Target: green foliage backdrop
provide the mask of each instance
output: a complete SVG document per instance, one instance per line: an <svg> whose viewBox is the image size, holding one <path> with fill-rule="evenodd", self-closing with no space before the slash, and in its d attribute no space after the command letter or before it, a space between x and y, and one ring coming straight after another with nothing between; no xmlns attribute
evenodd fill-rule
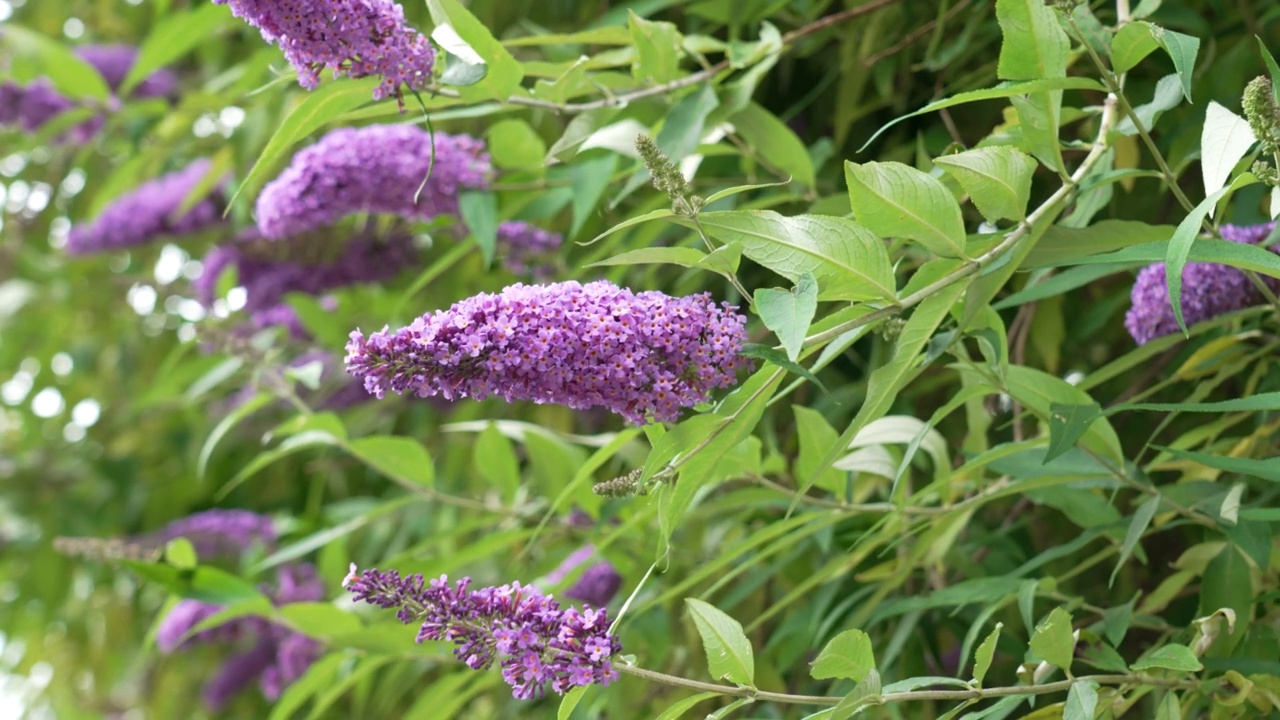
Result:
<svg viewBox="0 0 1280 720"><path fill-rule="evenodd" d="M45 79L77 106L36 131L0 127L0 543L0 704L37 717L754 718L1280 718L1280 553L1274 553L1280 457L1279 254L1219 238L1220 226L1265 224L1275 212L1275 97L1242 108L1245 89L1280 48L1280 6L1246 0L1043 1L1039 0L727 0L615 2L444 0L404 4L407 23L450 45L425 93L373 101L374 79L331 78L305 91L281 53L223 6L200 0L0 0L3 83ZM708 292L745 312L754 369L676 422L635 426L608 412L494 399L445 402L394 395L341 408L324 404L326 393L350 391L339 369L288 363L316 347L340 358L350 330L405 326L421 315L528 278L504 266L498 224L521 220L565 236L550 280L609 280L637 291ZM485 140L496 172L489 188L465 193L459 214L412 225L423 260L388 280L335 290L336 308L303 293L287 296L311 339L275 330L246 334L243 313L201 305L190 285L206 252L254 223L254 200L300 150L334 128L403 122ZM553 577L564 558L588 545L623 578L609 609L622 645L617 683L534 700L514 700L497 669L474 671L385 612L351 602L341 583L350 566L535 585L560 597L582 572ZM280 623L319 642L316 662L273 703L252 686L217 713L193 702L229 654L213 644L159 652L157 624L181 597L209 600ZM201 156L213 159L206 194L228 175L227 223L143 246L75 258L64 250L68 232L135 187ZM207 508L242 508L273 516L281 543L220 564L143 542L166 524ZM139 45L138 80L162 66L178 74L175 98L115 99L96 72L67 52L90 41ZM1180 329L1137 346L1123 323L1138 268L1164 261ZM1184 320L1178 297L1218 291L1194 285L1191 267L1218 262L1260 287L1261 303ZM317 567L325 600L273 608L258 592L278 568L302 559ZM662 192L661 154L682 169L689 188ZM61 134L98 115L106 124L83 143ZM360 215L337 226L352 235L386 220ZM635 136L653 137L655 152L639 155Z"/></svg>

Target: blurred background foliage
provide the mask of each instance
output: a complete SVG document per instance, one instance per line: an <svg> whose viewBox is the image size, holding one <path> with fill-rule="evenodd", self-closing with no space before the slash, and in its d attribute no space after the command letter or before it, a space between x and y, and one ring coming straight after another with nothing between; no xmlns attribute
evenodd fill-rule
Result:
<svg viewBox="0 0 1280 720"><path fill-rule="evenodd" d="M574 479L598 445L624 426L613 416L497 401L445 403L395 398L305 417L278 401L235 424L199 468L206 443L243 388L272 397L297 346L276 335L246 346L228 339L236 318L209 316L187 286L205 252L226 230L110 255L70 258L61 251L69 221L83 220L118 193L195 157L214 156L240 181L305 92L287 77L281 54L223 8L197 1L0 0L0 17L70 46L92 42L141 44L158 32L194 33L192 45L167 65L182 78L179 99L126 102L92 141L69 146L9 129L0 133L0 477L5 491L0 506L0 706L58 718L199 717L191 700L219 657L206 650L161 658L144 639L170 596L115 564L58 553L54 537L131 537L206 507L243 507L276 515L294 552L314 559L335 598L348 563L475 577L484 582L537 581L581 544L593 542L634 588L652 562L654 514L645 497L605 501ZM1014 629L1026 593L1015 570L1039 557L1033 577L1062 577L1040 597L1095 609L1120 607L1140 589L1149 597L1184 551L1207 537L1198 525L1176 526L1122 567L1113 589L1103 590L1129 513L1106 496L1014 495L986 505L953 528L932 556L899 572L891 558L912 544L849 553L879 517L818 511L787 518L788 494L733 481L705 500L675 536L667 569L642 591L623 630L624 645L648 667L701 677L703 659L679 598L704 597L743 622L756 646L761 686L814 692L800 671L849 619L875 636L882 676L954 675L971 625L998 617ZM994 85L999 32L991 0L901 1L799 39L749 93L803 142L815 179L740 197L729 204L795 213L849 213L841 161L895 160L922 167L955 145L972 146L1005 126L1005 102L975 103L901 121L859 154L877 127L943 96ZM606 147L548 167L541 160L575 116L535 108L431 99L434 130L488 137L499 175L494 188L501 217L528 219L581 242L667 201L647 187L624 193L638 161ZM473 0L468 7L536 77L556 78L581 55L590 55L597 89L630 86L627 45L528 41L540 35L625 26L628 14L674 23L688 39L754 40L766 21L784 33L860 3L816 0L595 1ZM372 625L342 672L365 668L314 708L323 717L552 717L556 703L513 703L495 673L471 673L438 648L415 647L394 622ZM1253 36L1280 42L1280 5L1242 0L1145 0L1154 23L1201 39L1192 102L1171 102L1152 134L1191 195L1200 193L1195 164L1207 101L1237 110L1244 83L1264 71ZM1027 318L1016 361L1057 376L1094 372L1135 349L1121 323L1133 274L1124 271L1039 303ZM517 279L472 251L420 289L413 271L383 286L341 289L339 311L306 323L335 353L349 329L396 325L480 291L494 291ZM1183 400L1201 379L1232 365L1214 397L1280 390L1275 354L1251 354L1247 343L1207 357L1203 335L1123 368L1093 386L1095 397L1118 401L1168 379L1154 400ZM436 490L483 503L482 511L424 500L339 449L319 447L288 454L224 493L225 484L281 436L334 422L350 437L401 435L421 441L434 458ZM780 478L801 450L790 404L810 408L839 430L858 410L869 370L883 363L892 344L871 333L821 373L827 393L809 384L768 409L758 431L761 468ZM583 268L624 250L689 241L686 230L650 222L589 246L565 244L566 278L603 278L680 294L702 290L741 303L729 282L665 266ZM737 137L699 147L698 193L794 177L795 158ZM1156 178L1136 177L1099 195L1093 218L1175 225L1186 215ZM681 693L625 677L619 688L589 694L582 717L652 717ZM956 413L938 427L954 457L1016 438L1008 406L991 402L985 421ZM1197 576L1134 622L1134 648L1198 615ZM954 373L935 367L894 401L893 415L926 418L957 392ZM1125 91L1135 104L1148 103L1173 65L1156 53L1130 73ZM586 475L597 482L641 466L648 451L639 435ZM681 95L637 101L612 117L658 128ZM1254 670L1276 673L1280 642L1272 625L1247 637ZM1100 528L1111 539L1111 556L1085 564L1077 545L1054 557L1040 554ZM1015 584L936 602L919 600L961 578L1004 578ZM1238 194L1227 221L1264 222L1264 192L1255 186ZM1152 167L1136 136L1117 143L1115 168ZM327 124L396 121L394 102L382 102ZM855 502L874 498L888 486L870 475L845 471ZM265 717L270 705L250 691L225 712L230 717ZM1142 448L1153 428L1139 421L1116 424L1126 448ZM1091 120L1065 111L1063 139L1089 139ZM1203 418L1183 415L1162 431L1166 441L1201 427ZM562 521L573 505L600 519L587 530ZM885 716L935 717L947 707L884 709ZM430 27L425 6L409 2L405 14L418 27ZM1252 436L1276 451L1275 417ZM745 274L748 287L767 286L777 278L758 268ZM996 663L1007 678L1020 659L1013 645ZM1211 479L1190 466L1168 465L1169 477ZM573 204L593 184L604 191L585 211ZM1032 198L1042 198L1058 179L1041 171ZM247 223L253 198L241 197L229 213ZM447 238L427 251L426 268L451 250ZM754 717L800 717L777 707L757 706ZM1076 92L1067 104L1098 103L1101 94ZM251 578L281 557L240 568ZM1108 3L1092 3L1103 23L1115 17ZM989 423L986 440L969 438L976 424ZM480 433L490 418L513 424ZM1077 57L1071 73L1094 75ZM690 52L685 69L708 62ZM903 270L925 259L907 252ZM411 101L407 121L422 119Z"/></svg>

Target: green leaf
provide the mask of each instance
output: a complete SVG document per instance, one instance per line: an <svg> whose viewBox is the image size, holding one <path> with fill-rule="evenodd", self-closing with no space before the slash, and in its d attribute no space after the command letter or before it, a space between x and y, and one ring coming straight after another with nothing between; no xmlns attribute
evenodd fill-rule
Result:
<svg viewBox="0 0 1280 720"><path fill-rule="evenodd" d="M363 625L355 614L344 611L329 602L299 602L283 605L277 611L290 627L311 637L322 639L358 632Z"/></svg>
<svg viewBox="0 0 1280 720"><path fill-rule="evenodd" d="M301 677L286 688L279 699L274 703L268 720L290 720L296 712L312 698L320 694L325 688L333 686L337 681L340 666L346 659L346 652L331 652L309 666Z"/></svg>
<svg viewBox="0 0 1280 720"><path fill-rule="evenodd" d="M772 211L725 211L702 213L697 219L707 233L723 242L740 244L744 255L796 283L806 273L812 273L819 283L821 300L895 299L893 272L884 243L865 228L845 218L815 215L784 216Z"/></svg>
<svg viewBox="0 0 1280 720"><path fill-rule="evenodd" d="M576 708L589 688L589 686L580 686L572 689L564 695L560 703L557 713L557 720L569 720L573 712Z"/></svg>
<svg viewBox="0 0 1280 720"><path fill-rule="evenodd" d="M1093 421L1101 417L1101 407L1095 403L1091 404L1069 404L1051 403L1050 408L1050 417L1049 422L1050 440L1044 459L1045 464L1073 447L1089 428Z"/></svg>
<svg viewBox="0 0 1280 720"><path fill-rule="evenodd" d="M1142 123L1142 127L1149 130L1153 127L1161 114L1177 106L1182 100L1178 77L1171 74L1160 79L1155 88L1152 101L1141 105L1134 108L1134 113ZM1116 127L1116 132L1126 135L1135 135L1140 132L1132 117L1126 115Z"/></svg>
<svg viewBox="0 0 1280 720"><path fill-rule="evenodd" d="M487 75L478 85L463 89L464 99L488 99L505 100L519 92L524 73L521 65L473 14L457 0L426 0L433 23L437 26L450 25L460 37L489 68Z"/></svg>
<svg viewBox="0 0 1280 720"><path fill-rule="evenodd" d="M884 132L891 127L907 119L931 112L963 104L985 100L1000 99L1050 90L1076 89L1083 90L1106 91L1105 87L1095 80L1082 77L1055 77L1023 82L1005 82L990 88L963 92L953 96L932 102L916 111L900 117L886 124L877 130L857 151L862 151Z"/></svg>
<svg viewBox="0 0 1280 720"><path fill-rule="evenodd" d="M1149 498L1139 505L1131 521L1121 548L1117 563L1109 579L1109 587L1113 585L1118 572L1131 555L1134 548L1148 528L1158 509L1161 498L1157 495Z"/></svg>
<svg viewBox="0 0 1280 720"><path fill-rule="evenodd" d="M960 209L954 197L938 179L909 166L895 162L869 162L861 165L846 160L845 173L854 214L859 223L881 237L900 237L918 241L931 252L942 257L964 257L965 231Z"/></svg>
<svg viewBox="0 0 1280 720"><path fill-rule="evenodd" d="M153 582L182 597L219 605L247 601L266 600L253 584L221 569L207 566L199 566L192 569L184 569L169 565L125 560L121 563L132 570L145 580Z"/></svg>
<svg viewBox="0 0 1280 720"><path fill-rule="evenodd" d="M1187 646L1173 643L1152 649L1131 665L1131 670L1138 671L1156 669L1164 669L1187 672L1197 672L1203 669L1203 665Z"/></svg>
<svg viewBox="0 0 1280 720"><path fill-rule="evenodd" d="M506 119L493 124L486 133L489 151L494 165L499 168L513 170L541 170L544 166L543 159L547 152L547 148L541 138L526 121L519 119Z"/></svg>
<svg viewBox="0 0 1280 720"><path fill-rule="evenodd" d="M752 686L754 682L754 660L751 646L739 622L706 602L688 597L685 601L699 631L708 659L710 675L718 679L726 679L739 685Z"/></svg>
<svg viewBox="0 0 1280 720"><path fill-rule="evenodd" d="M431 40L445 53L444 64L445 69L440 78L440 82L445 85L463 87L476 84L488 75L488 65L469 43L462 39L450 24L440 24L431 32Z"/></svg>
<svg viewBox="0 0 1280 720"><path fill-rule="evenodd" d="M764 163L808 187L812 188L815 184L815 172L807 149L793 130L773 114L756 103L752 102L728 119L749 149L755 152Z"/></svg>
<svg viewBox="0 0 1280 720"><path fill-rule="evenodd" d="M981 685L992 663L999 636L1003 623L998 622L992 631L979 646L975 653L975 664L973 676L975 682Z"/></svg>
<svg viewBox="0 0 1280 720"><path fill-rule="evenodd" d="M1129 673L1129 667L1120 654L1108 644L1100 642L1085 648L1081 655L1082 661L1108 672Z"/></svg>
<svg viewBox="0 0 1280 720"><path fill-rule="evenodd" d="M233 17L225 8L212 4L205 4L186 11L173 12L163 15L155 27L150 30L140 48L136 59L120 85L119 94L124 97L139 83L156 71L183 56L225 29Z"/></svg>
<svg viewBox="0 0 1280 720"><path fill-rule="evenodd" d="M191 542L186 537L179 537L166 543L164 550L164 559L166 563L180 570L190 570L195 568L198 564L197 552Z"/></svg>
<svg viewBox="0 0 1280 720"><path fill-rule="evenodd" d="M1195 239L1186 257L1189 262L1212 262L1255 272L1269 277L1280 278L1280 256L1263 248L1251 244L1209 239ZM1166 258L1170 244L1165 241L1138 245L1111 253L1064 261L1060 265L1110 264L1136 266L1162 261Z"/></svg>
<svg viewBox="0 0 1280 720"><path fill-rule="evenodd" d="M424 487L433 487L435 480L433 460L426 449L417 441L407 437L387 436L367 436L350 442L349 449L358 458L373 468L388 476L405 479Z"/></svg>
<svg viewBox="0 0 1280 720"><path fill-rule="evenodd" d="M1212 195L1225 186L1231 172L1257 140L1248 122L1214 101L1209 102L1201 137L1201 159L1202 173L1206 196Z"/></svg>
<svg viewBox="0 0 1280 720"><path fill-rule="evenodd" d="M878 671L872 668L861 682L832 709L830 720L844 720L866 708L881 702L882 692L881 681Z"/></svg>
<svg viewBox="0 0 1280 720"><path fill-rule="evenodd" d="M1062 720L1093 720L1098 703L1098 683L1091 681L1080 681L1073 684L1068 692L1062 716Z"/></svg>
<svg viewBox="0 0 1280 720"><path fill-rule="evenodd" d="M1029 80L1065 77L1070 41L1052 9L1041 0L996 0L996 15L1002 35L997 71L997 77L1006 80Z"/></svg>
<svg viewBox="0 0 1280 720"><path fill-rule="evenodd" d="M802 493L814 484L815 480L845 454L850 443L860 430L886 414L898 396L899 391L921 370L921 354L936 329L949 314L953 306L969 287L967 279L942 289L921 302L915 309L900 332L890 361L873 371L869 376L866 397L856 416L811 475L803 479L798 492Z"/></svg>
<svg viewBox="0 0 1280 720"><path fill-rule="evenodd" d="M1054 608L1048 617L1037 626L1030 640L1030 648L1038 657L1069 673L1076 642L1072 625L1072 615L1061 608Z"/></svg>
<svg viewBox="0 0 1280 720"><path fill-rule="evenodd" d="M1165 50L1173 61L1175 70L1180 78L1183 94L1188 102L1192 102L1191 85L1195 62L1200 42L1198 38L1171 31L1163 28L1155 27L1155 39Z"/></svg>
<svg viewBox="0 0 1280 720"><path fill-rule="evenodd" d="M342 441L327 429L311 429L299 432L288 437L273 449L259 454L231 478L219 491L217 497L224 497L234 489L270 464L308 448L326 446L338 446Z"/></svg>
<svg viewBox="0 0 1280 720"><path fill-rule="evenodd" d="M273 396L269 393L262 392L257 394L237 407L220 420L202 446L197 461L197 477L203 479L206 475L209 461L219 442L237 425L247 417L268 404L273 400Z"/></svg>
<svg viewBox="0 0 1280 720"><path fill-rule="evenodd" d="M610 228L589 241L578 243L581 245L591 245L612 234L626 228L653 220L674 217L672 210L668 208L660 208L636 217L630 218L610 227Z"/></svg>
<svg viewBox="0 0 1280 720"><path fill-rule="evenodd" d="M1248 633L1252 617L1255 592L1252 578L1253 572L1248 561L1234 542L1224 545L1218 553L1205 567L1202 578L1197 615L1203 617L1211 615L1224 608L1230 608L1236 615L1235 631L1231 633L1221 633L1211 643L1204 653L1205 658L1228 657Z"/></svg>
<svg viewBox="0 0 1280 720"><path fill-rule="evenodd" d="M489 191L465 191L459 194L458 201L459 213L481 250L487 267L492 264L496 252L497 230L499 223L499 214L496 194Z"/></svg>
<svg viewBox="0 0 1280 720"><path fill-rule="evenodd" d="M9 49L7 63L12 63L11 72L14 79L28 81L42 76L48 79L59 92L74 99L90 99L105 103L111 98L111 91L101 74L90 64L83 60L63 44L46 36L7 21L0 36L0 46Z"/></svg>
<svg viewBox="0 0 1280 720"><path fill-rule="evenodd" d="M1254 36L1258 43L1261 55L1268 70L1268 73L1272 83L1272 90L1273 100L1280 105L1280 67L1272 54L1260 36Z"/></svg>
<svg viewBox="0 0 1280 720"><path fill-rule="evenodd" d="M1140 595L1135 593L1134 597L1126 604L1108 608L1105 612L1103 618L1104 633L1107 639L1112 645L1119 646L1124 639L1129 628L1134 608Z"/></svg>
<svg viewBox="0 0 1280 720"><path fill-rule="evenodd" d="M1178 458L1191 461L1212 468L1249 477L1280 483L1280 464L1273 458L1267 460L1225 456L1154 445L1153 448L1166 452Z"/></svg>
<svg viewBox="0 0 1280 720"><path fill-rule="evenodd" d="M1161 248L1165 247L1164 242L1171 238L1176 228L1170 225L1152 225L1142 222L1123 220L1104 220L1082 228L1067 228L1056 225L1049 227L1028 254L1022 266L1025 269L1055 266L1076 259L1119 250L1137 245L1160 243ZM1162 253L1156 259L1162 259Z"/></svg>
<svg viewBox="0 0 1280 720"><path fill-rule="evenodd" d="M873 647L870 637L863 631L856 629L850 629L838 634L825 646L817 658L811 664L811 676L816 679L840 678L860 682L876 669Z"/></svg>
<svg viewBox="0 0 1280 720"><path fill-rule="evenodd" d="M610 182L618 163L618 157L612 153L599 157L584 159L574 163L570 170L573 195L571 202L573 215L569 236L575 238L603 196L610 186Z"/></svg>
<svg viewBox="0 0 1280 720"><path fill-rule="evenodd" d="M730 243L716 249L706 256L698 261L697 267L712 271L732 280L736 275L742 256L742 246L737 243Z"/></svg>
<svg viewBox="0 0 1280 720"><path fill-rule="evenodd" d="M577 153L584 142L594 135L597 130L609 124L617 112L617 108L604 108L597 110L589 111L579 114L569 122L560 138L556 141L548 151L544 163L549 166L561 162L566 156Z"/></svg>
<svg viewBox="0 0 1280 720"><path fill-rule="evenodd" d="M1179 224L1169 244L1165 259L1168 295L1177 324L1185 336L1187 329L1183 316L1181 299L1182 273L1192 246L1200 230L1201 223L1219 200L1238 185L1247 184L1251 181L1241 179L1254 177L1247 173L1238 177L1232 184L1207 197L1193 209L1189 215Z"/></svg>
<svg viewBox="0 0 1280 720"><path fill-rule="evenodd" d="M1030 195L1032 177L1037 163L1030 157L1010 146L990 146L935 158L933 162L958 181L984 218L992 222L1001 219L1021 220L1025 217Z"/></svg>
<svg viewBox="0 0 1280 720"><path fill-rule="evenodd" d="M826 387L816 375L796 362L792 362L784 353L766 345L754 343L746 343L740 351L741 356L756 358L769 362L813 383L825 393L829 392Z"/></svg>
<svg viewBox="0 0 1280 720"><path fill-rule="evenodd" d="M818 284L810 272L802 275L793 289L789 291L770 288L757 289L754 294L753 304L763 323L779 337L787 353L788 358L794 362L798 359L801 348L817 309Z"/></svg>
<svg viewBox="0 0 1280 720"><path fill-rule="evenodd" d="M1135 21L1126 24L1117 31L1112 41L1111 47L1112 69L1117 73L1126 73L1159 46L1154 33L1154 26L1144 21Z"/></svg>
<svg viewBox="0 0 1280 720"><path fill-rule="evenodd" d="M680 75L679 64L682 53L680 33L674 23L650 21L638 16L634 11L628 10L628 25L636 52L636 56L632 66L633 76L639 80L647 80L657 83L664 83L675 79Z"/></svg>
<svg viewBox="0 0 1280 720"><path fill-rule="evenodd" d="M228 202L231 206L243 192L254 196L266 182L265 175L275 170L285 156L295 144L319 128L347 113L369 103L373 92L382 80L377 77L369 77L356 80L343 79L324 84L314 91L304 95L279 125Z"/></svg>
<svg viewBox="0 0 1280 720"><path fill-rule="evenodd" d="M521 478L518 458L511 443L495 423L490 423L486 429L477 436L473 451L473 466L486 481L501 491L502 496L507 499L513 498L519 489Z"/></svg>
<svg viewBox="0 0 1280 720"><path fill-rule="evenodd" d="M702 251L695 248L681 247L650 247L623 253L585 266L587 268L603 266L618 266L648 264L670 264L686 267L695 267L708 255Z"/></svg>
<svg viewBox="0 0 1280 720"><path fill-rule="evenodd" d="M703 692L683 699L667 707L655 720L677 720L683 716L696 705L711 699L723 697L719 693L713 692Z"/></svg>

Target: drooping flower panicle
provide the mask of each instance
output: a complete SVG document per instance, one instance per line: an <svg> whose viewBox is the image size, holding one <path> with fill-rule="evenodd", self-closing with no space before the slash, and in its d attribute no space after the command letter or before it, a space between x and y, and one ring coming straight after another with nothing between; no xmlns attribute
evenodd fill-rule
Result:
<svg viewBox="0 0 1280 720"><path fill-rule="evenodd" d="M339 128L296 154L288 168L263 188L256 205L257 225L264 237L277 240L330 225L348 215L360 212L391 214L407 220L429 220L439 215L457 215L460 191L488 186L491 163L483 142L465 135L432 134L413 125L374 125L361 128ZM427 180L420 194L417 189Z"/></svg>
<svg viewBox="0 0 1280 720"><path fill-rule="evenodd" d="M520 221L508 221L500 224L497 230L497 237L501 250L505 255L502 262L505 268L517 275L528 275L537 280L545 280L551 277L554 269L551 258L563 243L563 236Z"/></svg>
<svg viewBox="0 0 1280 720"><path fill-rule="evenodd" d="M57 116L80 105L77 101L62 95L48 79L40 78L24 86L14 82L0 82L0 126L14 125L29 133L35 132ZM117 92L137 58L138 49L127 45L86 45L75 48L74 53L96 69L113 92ZM129 98L151 98L172 96L177 86L177 77L169 70L158 70L131 89ZM64 132L58 139L78 143L86 142L105 124L102 116L89 119Z"/></svg>
<svg viewBox="0 0 1280 720"><path fill-rule="evenodd" d="M179 538L185 538L190 541L200 558L241 554L258 543L270 549L277 537L274 522L271 517L245 510L233 509L213 509L193 514L170 523L156 533L160 541L165 542Z"/></svg>
<svg viewBox="0 0 1280 720"><path fill-rule="evenodd" d="M207 705L216 710L256 679L267 699L274 700L319 657L321 646L316 640L256 616L237 617L210 629L191 633L199 624L222 610L222 606L188 599L176 604L159 624L156 636L157 645L166 655L191 644L249 644L251 648L226 660L218 673L205 684L203 699ZM262 588L275 605L324 600L325 589L313 566L306 564L281 565L274 586Z"/></svg>
<svg viewBox="0 0 1280 720"><path fill-rule="evenodd" d="M191 163L183 169L144 183L133 190L115 199L91 222L71 227L66 246L68 253L79 255L113 250L142 245L164 236L177 236L206 229L222 222L219 193L215 190L212 195L201 200L185 212L177 213L184 201L210 170L210 160L202 159Z"/></svg>
<svg viewBox="0 0 1280 720"><path fill-rule="evenodd" d="M1192 262L1185 265L1182 279L1181 306L1184 320L1187 326L1261 303L1265 298L1242 270L1221 264ZM1166 269L1164 263L1156 263L1139 271L1131 295L1132 305L1125 318L1125 326L1139 346L1161 336L1179 332L1168 293ZM1269 236L1274 223L1250 226L1223 225L1220 230L1223 239L1233 242L1259 244ZM1269 287L1280 291L1280 280L1263 278Z"/></svg>
<svg viewBox="0 0 1280 720"><path fill-rule="evenodd" d="M498 587L471 588L470 578L464 578L451 586L446 575L426 583L421 575L401 577L397 571L367 570L361 573L353 566L344 584L357 600L397 611L397 616L404 624L420 623L417 641L434 640L454 642L454 655L473 669L486 669L498 662L504 679L512 688L514 698L527 699L544 696L547 684L560 695L575 686L608 685L619 677L610 660L622 649L618 638L610 633L607 610L564 608L535 588L515 583Z"/></svg>
<svg viewBox="0 0 1280 720"><path fill-rule="evenodd" d="M565 596L598 607L605 607L621 587L622 577L608 561L593 564L579 576L576 582L565 591ZM561 582L580 566L588 561L596 552L594 545L586 545L569 555L557 568L547 575L546 582L555 584Z"/></svg>
<svg viewBox="0 0 1280 720"><path fill-rule="evenodd" d="M385 79L374 91L375 100L393 96L402 101L402 85L420 91L430 82L434 59L434 48L426 37L407 24L402 6L391 0L214 0L215 4L229 5L232 14L259 29L265 41L279 45L291 65L297 70L299 85L312 90L319 84L320 72L331 68L335 76L344 75L354 78L380 76Z"/></svg>
<svg viewBox="0 0 1280 720"><path fill-rule="evenodd" d="M730 305L716 306L708 293L678 298L655 291L633 293L604 280L583 285L573 281L546 285L511 285L498 294L480 294L423 317L394 333L385 328L366 337L357 329L347 346L347 371L364 381L367 391L381 398L387 391L448 398L501 396L506 399L563 404L578 410L602 405L635 423L644 423L648 414L661 423L677 419L680 410L704 401L712 389L731 386L747 361L739 352L745 339L745 318Z"/></svg>

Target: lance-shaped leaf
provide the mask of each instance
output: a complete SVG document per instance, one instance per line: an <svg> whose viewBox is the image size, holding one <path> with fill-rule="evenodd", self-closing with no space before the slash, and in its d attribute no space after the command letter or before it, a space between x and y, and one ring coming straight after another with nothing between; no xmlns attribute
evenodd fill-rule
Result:
<svg viewBox="0 0 1280 720"><path fill-rule="evenodd" d="M966 237L960 208L954 197L939 180L919 170L898 162L872 162L861 164L846 161L845 167L852 208L857 221L881 237L899 237L917 241L934 254L945 257L963 257Z"/></svg>
<svg viewBox="0 0 1280 720"><path fill-rule="evenodd" d="M1037 165L1032 158L1014 148L1006 146L989 146L937 158L933 161L958 182L984 217L991 222L1001 219L1021 220L1025 217L1030 195L1032 176Z"/></svg>
<svg viewBox="0 0 1280 720"><path fill-rule="evenodd" d="M893 273L885 244L864 226L844 218L816 215L784 216L772 211L724 211L699 214L698 222L707 233L727 244L739 243L745 256L796 283L805 272L812 273L819 285L819 298L826 300L895 299Z"/></svg>
<svg viewBox="0 0 1280 720"><path fill-rule="evenodd" d="M728 615L704 601L688 598L686 602L702 639L708 659L710 674L719 679L727 679L741 685L752 685L754 681L754 660L751 646L740 623Z"/></svg>

